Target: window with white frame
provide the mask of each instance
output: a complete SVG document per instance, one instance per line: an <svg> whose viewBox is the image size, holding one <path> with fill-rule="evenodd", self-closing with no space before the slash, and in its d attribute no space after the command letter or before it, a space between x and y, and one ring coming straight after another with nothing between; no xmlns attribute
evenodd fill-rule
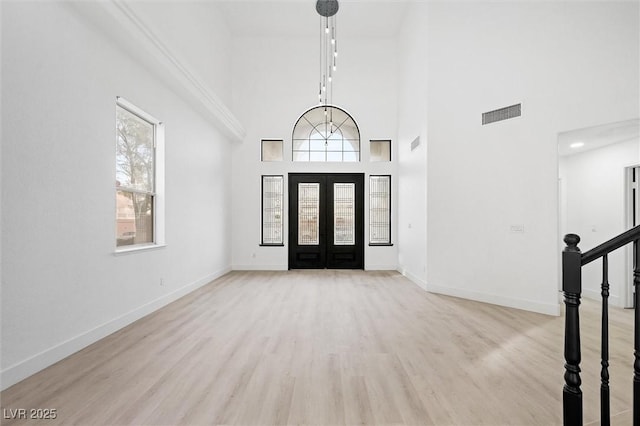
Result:
<svg viewBox="0 0 640 426"><path fill-rule="evenodd" d="M164 186L163 169L163 131L161 122L139 108L118 96L116 104L116 180L115 184L116 200L116 246L118 250L155 246L163 243L162 214L163 214L162 191Z"/></svg>
<svg viewBox="0 0 640 426"><path fill-rule="evenodd" d="M283 175L264 175L262 178L262 238L261 245L267 246L272 245L280 246L284 244L283 235Z"/></svg>
<svg viewBox="0 0 640 426"><path fill-rule="evenodd" d="M369 192L370 196L369 205L369 220L370 224L369 237L369 241L370 245L391 245L391 175L371 175L369 181Z"/></svg>

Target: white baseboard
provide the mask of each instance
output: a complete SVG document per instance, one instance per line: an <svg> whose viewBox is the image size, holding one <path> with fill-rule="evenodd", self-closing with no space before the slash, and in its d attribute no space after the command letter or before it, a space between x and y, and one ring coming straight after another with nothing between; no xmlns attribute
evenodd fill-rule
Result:
<svg viewBox="0 0 640 426"><path fill-rule="evenodd" d="M259 264L257 265L232 265L232 270L237 271L288 271L288 265L280 265L282 264L270 265ZM365 268L366 271L382 271L389 270L394 271L398 270L396 265L367 265Z"/></svg>
<svg viewBox="0 0 640 426"><path fill-rule="evenodd" d="M232 265L232 270L243 271L287 271L289 266L285 265L278 264L276 265Z"/></svg>
<svg viewBox="0 0 640 426"><path fill-rule="evenodd" d="M0 390L4 390L13 385L107 336L119 330L141 318L159 309L222 276L231 271L230 266L208 275L159 298L149 302L129 312L48 349L28 358L5 369L0 372Z"/></svg>
<svg viewBox="0 0 640 426"><path fill-rule="evenodd" d="M428 292L463 298L466 299L508 307L530 311L550 315L556 316L560 315L560 307L559 303L555 304L547 304L523 299L519 299L497 295L450 287L435 285L430 283L425 287Z"/></svg>
<svg viewBox="0 0 640 426"><path fill-rule="evenodd" d="M365 268L366 271L397 271L398 269L397 265L366 265Z"/></svg>
<svg viewBox="0 0 640 426"><path fill-rule="evenodd" d="M600 290L592 290L582 288L582 295L583 297L599 301L603 300L602 298ZM625 307L621 303L620 297L616 295L611 295L610 293L609 300L610 304L619 307Z"/></svg>
<svg viewBox="0 0 640 426"><path fill-rule="evenodd" d="M426 281L425 281L409 271L402 268L398 268L397 270L404 276L408 278L411 281L420 287L425 290L427 290L427 286Z"/></svg>

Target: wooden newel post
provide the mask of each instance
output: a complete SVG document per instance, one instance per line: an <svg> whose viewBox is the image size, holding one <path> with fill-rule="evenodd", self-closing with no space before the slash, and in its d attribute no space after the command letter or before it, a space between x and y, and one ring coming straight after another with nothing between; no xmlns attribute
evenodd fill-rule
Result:
<svg viewBox="0 0 640 426"><path fill-rule="evenodd" d="M562 254L562 288L566 307L565 312L565 335L564 348L565 366L563 396L563 417L564 425L582 425L583 421L582 411L582 392L580 388L581 382L579 365L581 360L579 320L579 309L581 294L581 279L582 255L580 250L577 246L580 241L580 236L573 234L569 234L564 237L566 246Z"/></svg>

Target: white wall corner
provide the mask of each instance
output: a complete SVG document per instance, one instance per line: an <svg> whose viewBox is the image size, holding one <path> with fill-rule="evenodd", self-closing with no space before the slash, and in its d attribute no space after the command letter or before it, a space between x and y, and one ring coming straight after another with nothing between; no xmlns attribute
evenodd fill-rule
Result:
<svg viewBox="0 0 640 426"><path fill-rule="evenodd" d="M213 91L210 87L199 79L177 52L171 50L151 27L122 0L108 0L99 2L67 2L71 7L100 28L124 50L128 51L135 58L151 69L157 71L159 77L169 81L176 93L212 122L223 134L235 142L243 142L246 132L244 127L231 111Z"/></svg>
<svg viewBox="0 0 640 426"><path fill-rule="evenodd" d="M488 293L474 291L461 288L456 288L432 284L429 284L426 289L428 292L450 296L507 307L529 311L549 315L556 316L560 316L560 303L541 303L541 302L502 296Z"/></svg>
<svg viewBox="0 0 640 426"><path fill-rule="evenodd" d="M422 279L417 276L409 271L401 267L400 266L397 270L404 276L417 285L423 289L423 290L428 291L427 285L425 280Z"/></svg>
<svg viewBox="0 0 640 426"><path fill-rule="evenodd" d="M582 297L597 301L602 301L602 297L601 292L596 290L588 289L583 288L582 293ZM617 307L624 308L624 304L623 304L621 299L618 295L610 294L609 301L612 305Z"/></svg>
<svg viewBox="0 0 640 426"><path fill-rule="evenodd" d="M34 374L79 351L105 337L117 331L171 303L222 276L231 271L229 266L199 279L157 299L147 303L127 313L39 353L25 360L6 368L0 372L0 390L6 389Z"/></svg>

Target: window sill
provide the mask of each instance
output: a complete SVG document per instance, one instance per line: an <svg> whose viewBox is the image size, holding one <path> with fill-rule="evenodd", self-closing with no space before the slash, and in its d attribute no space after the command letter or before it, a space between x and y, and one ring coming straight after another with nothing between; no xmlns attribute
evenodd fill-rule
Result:
<svg viewBox="0 0 640 426"><path fill-rule="evenodd" d="M284 247L284 244L282 243L280 244L259 244L260 247Z"/></svg>
<svg viewBox="0 0 640 426"><path fill-rule="evenodd" d="M393 243L370 243L367 245L374 247L388 247L393 246Z"/></svg>
<svg viewBox="0 0 640 426"><path fill-rule="evenodd" d="M146 245L141 245L124 248L115 249L117 250L113 254L116 256L125 255L143 251L148 251L162 248L166 247L166 244L148 244Z"/></svg>

